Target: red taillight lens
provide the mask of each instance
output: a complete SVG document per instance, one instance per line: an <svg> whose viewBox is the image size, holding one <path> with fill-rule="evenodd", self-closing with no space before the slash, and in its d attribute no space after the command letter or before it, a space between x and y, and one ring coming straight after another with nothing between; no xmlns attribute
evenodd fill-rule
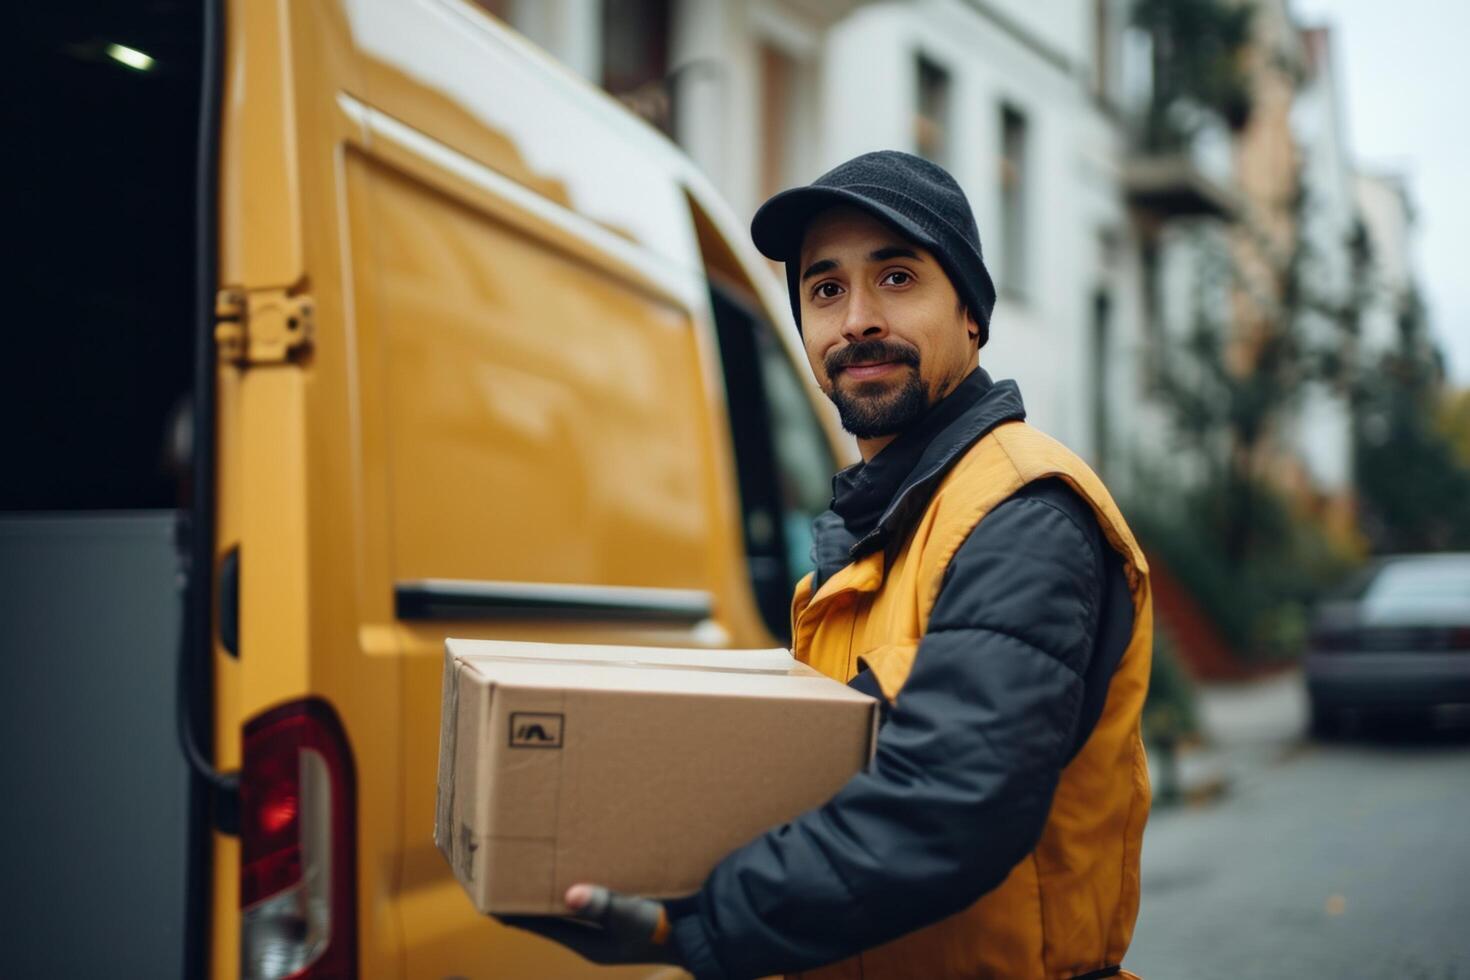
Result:
<svg viewBox="0 0 1470 980"><path fill-rule="evenodd" d="M355 782L350 749L336 715L324 701L309 699L282 706L253 719L245 728L240 782L241 832L241 976L250 980L356 976Z"/></svg>

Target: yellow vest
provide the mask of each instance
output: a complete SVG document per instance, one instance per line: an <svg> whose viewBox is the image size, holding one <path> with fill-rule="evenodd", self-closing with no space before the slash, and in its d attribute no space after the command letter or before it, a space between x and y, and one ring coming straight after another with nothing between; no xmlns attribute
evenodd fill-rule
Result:
<svg viewBox="0 0 1470 980"><path fill-rule="evenodd" d="M867 665L890 700L901 696L950 559L988 511L1032 481L1055 477L1065 480L1093 509L1106 538L1122 557L1135 611L1131 641L1110 682L1104 708L1088 740L1063 771L1038 845L995 889L962 912L845 961L799 975L808 978L1068 978L1120 964L1130 942L1139 903L1139 853L1151 796L1139 725L1151 660L1152 614L1147 562L1107 490L1088 466L1060 444L1025 423L1014 421L1000 424L968 450L939 484L924 514L889 565L882 550L863 556L836 573L813 595L810 575L798 587L793 606L794 651L797 659L838 680L848 681Z"/></svg>

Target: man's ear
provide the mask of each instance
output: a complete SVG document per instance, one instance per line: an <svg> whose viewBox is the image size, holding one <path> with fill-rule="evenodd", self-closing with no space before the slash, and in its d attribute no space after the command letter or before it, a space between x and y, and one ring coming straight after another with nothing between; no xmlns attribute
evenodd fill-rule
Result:
<svg viewBox="0 0 1470 980"><path fill-rule="evenodd" d="M972 314L966 309L965 314L967 326L967 334L970 340L978 343L981 332L981 326Z"/></svg>

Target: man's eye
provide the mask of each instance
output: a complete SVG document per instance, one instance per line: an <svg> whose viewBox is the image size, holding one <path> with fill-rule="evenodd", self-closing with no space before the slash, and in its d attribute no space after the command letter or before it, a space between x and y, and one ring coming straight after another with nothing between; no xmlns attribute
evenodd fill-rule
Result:
<svg viewBox="0 0 1470 980"><path fill-rule="evenodd" d="M829 281L818 284L813 293L817 298L828 299L834 298L840 294L840 287L834 282Z"/></svg>
<svg viewBox="0 0 1470 980"><path fill-rule="evenodd" d="M882 280L896 286L903 286L908 284L913 281L912 275L906 271L898 270L888 273Z"/></svg>

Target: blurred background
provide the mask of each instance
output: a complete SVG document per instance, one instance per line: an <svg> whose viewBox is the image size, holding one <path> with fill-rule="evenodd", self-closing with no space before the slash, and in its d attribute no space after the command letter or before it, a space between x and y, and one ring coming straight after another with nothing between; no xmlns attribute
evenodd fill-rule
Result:
<svg viewBox="0 0 1470 980"><path fill-rule="evenodd" d="M1443 100L1470 87L1470 70L1456 43L1470 27L1466 4L1359 0L933 0L879 3L803 0L483 0L480 4L618 98L688 152L746 220L766 197L864 151L897 146L945 165L967 189L1001 296L983 366L1020 382L1032 420L1086 456L1108 482L1151 553L1160 639L1147 727L1160 806L1146 840L1143 913L1130 967L1154 976L1465 976L1470 948L1461 926L1470 910L1470 760L1463 721L1470 694L1470 562L1470 474L1470 299L1462 230L1470 219L1470 127Z"/></svg>

